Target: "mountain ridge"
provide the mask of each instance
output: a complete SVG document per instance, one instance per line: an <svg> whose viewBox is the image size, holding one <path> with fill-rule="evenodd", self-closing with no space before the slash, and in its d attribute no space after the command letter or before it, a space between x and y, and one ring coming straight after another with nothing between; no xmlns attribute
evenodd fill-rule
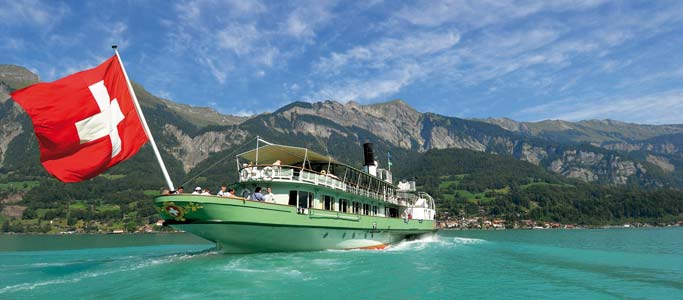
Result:
<svg viewBox="0 0 683 300"><path fill-rule="evenodd" d="M212 156L234 148L255 134L270 135L276 142L290 140L290 136L308 137L312 147L338 155L347 156L329 144L338 144L328 139L340 139L359 146L366 140L381 141L387 151L424 152L434 149L466 149L514 157L542 167L554 173L591 182L621 185L634 184L653 187L674 186L681 187L673 177L683 172L683 158L680 153L683 146L683 125L643 125L610 120L593 120L574 122L551 120L536 122L519 122L508 118L488 119L465 119L418 111L400 99L365 105L354 102L342 103L328 100L319 102L292 102L270 113L264 113L246 118L222 114L209 108L200 108L177 103L154 96L138 84L134 83L134 88L149 120L155 136L160 135L160 147L183 166L181 171L187 174ZM28 133L19 120L25 118L17 104L9 102L4 104L0 124L0 167L5 160L13 140ZM0 85L4 86L7 96L10 91L38 80L38 76L21 67L0 65Z"/></svg>
<svg viewBox="0 0 683 300"><path fill-rule="evenodd" d="M251 145L244 144L259 136L271 142L310 148L353 165L361 165L363 142L374 142L376 158L382 165L386 165L384 153L391 152L395 179L414 179L436 197L440 211L456 215L485 212L489 215L596 224L646 218L663 221L679 217L683 210L680 192L683 188L683 134L677 131L680 125L642 125L611 121L568 122L550 120L537 123L518 122L510 119L491 120L465 119L418 111L400 99L366 105L353 102L341 103L333 101L293 102L275 110L246 118L224 115L210 109L193 107L157 97L134 82L134 88L168 169L177 185L215 187L224 182L236 182L236 164L230 159ZM158 166L149 145L144 145L138 154L95 178L77 184L63 184L50 177L40 165L38 147L29 118L15 102L7 100L11 91L40 80L24 68L0 66L0 136L0 220L4 231L40 231L75 228L109 228L154 223L157 217L148 195L157 194L163 183Z"/></svg>

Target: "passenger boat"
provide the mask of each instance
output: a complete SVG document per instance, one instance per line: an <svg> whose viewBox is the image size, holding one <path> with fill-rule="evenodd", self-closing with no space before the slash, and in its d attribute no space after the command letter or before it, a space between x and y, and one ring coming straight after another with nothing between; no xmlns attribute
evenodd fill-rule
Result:
<svg viewBox="0 0 683 300"><path fill-rule="evenodd" d="M428 194L416 191L414 182L404 182L393 184L390 170L379 168L372 152L372 143L364 144L365 163L362 170L340 162L328 156L304 148L273 144L258 139L255 149L236 155L239 177L239 181L232 185L239 196L229 197L183 194L160 195L155 198L155 204L168 225L215 242L218 248L227 253L271 252L282 251L309 251L331 249L382 249L393 243L406 239L412 239L436 231L434 201ZM254 190L258 187L272 189L272 195L265 201L254 200Z"/></svg>

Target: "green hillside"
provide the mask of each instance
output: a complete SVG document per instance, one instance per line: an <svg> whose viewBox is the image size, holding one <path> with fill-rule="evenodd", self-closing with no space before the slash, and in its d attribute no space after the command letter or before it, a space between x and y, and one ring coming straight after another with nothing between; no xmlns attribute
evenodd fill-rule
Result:
<svg viewBox="0 0 683 300"><path fill-rule="evenodd" d="M587 183L554 175L537 166L508 157L488 154L466 150L433 150L423 155L415 164L413 173L420 174L418 181L422 189L431 193L437 200L438 210L442 218L457 216L463 217L484 216L491 218L501 218L511 221L527 219L542 221L590 225L621 224L628 222L667 222L683 219L683 193L673 189L657 189L647 190L635 187L621 188Z"/></svg>

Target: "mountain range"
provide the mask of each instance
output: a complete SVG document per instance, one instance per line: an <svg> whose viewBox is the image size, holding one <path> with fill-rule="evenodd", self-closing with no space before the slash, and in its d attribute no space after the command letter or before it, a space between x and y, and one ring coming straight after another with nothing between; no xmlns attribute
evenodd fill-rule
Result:
<svg viewBox="0 0 683 300"><path fill-rule="evenodd" d="M400 99L366 106L355 102L341 103L333 101L310 102L294 102L270 112L244 117L221 114L212 109L181 104L154 96L138 84L133 85L162 153L174 178L178 181L193 179L192 184L211 183L236 180L234 161L223 159L254 145L244 146L257 135L271 142L307 147L360 166L363 142L374 142L379 163L386 165L384 153L391 152L396 178L419 177L410 166L426 152L452 149L464 149L527 162L555 176L583 182L613 187L648 189L683 189L683 125L652 125L625 123L613 120L590 120L575 122L552 120L536 122L520 122L506 118L466 119L418 111ZM0 64L0 175L47 177L39 163L37 145L28 116L9 96L9 92L39 81L39 77L23 67ZM109 171L108 174L121 174L129 177L140 176L141 180L154 188L162 185L163 181L154 166L140 171L136 166L149 165L150 155L149 147L145 146L139 155ZM207 172L209 166L220 170Z"/></svg>
<svg viewBox="0 0 683 300"><path fill-rule="evenodd" d="M152 126L159 136L165 156L181 162L183 173L188 173L212 155L234 148L256 135L273 139L273 142L289 141L294 137L305 137L308 146L346 160L347 150L331 147L337 139L349 141L358 148L367 140L381 144L381 152L421 153L434 149L465 149L509 156L540 166L553 173L590 182L620 185L633 184L649 187L682 187L681 176L683 169L683 125L650 125L626 123L613 120L592 120L573 122L554 120L535 122L520 122L505 118L467 119L418 112L402 100L366 105L350 102L344 104L332 101L325 101L313 103L295 102L271 112L249 117L242 117L221 114L209 108L184 105L154 96L138 85L134 87ZM4 171L12 171L4 161L14 161L10 149L16 149L26 155L20 145L12 145L31 141L32 130L26 123L26 116L14 102L8 100L10 91L39 81L38 76L19 66L1 65L0 70L0 165ZM357 158L357 153L347 159Z"/></svg>

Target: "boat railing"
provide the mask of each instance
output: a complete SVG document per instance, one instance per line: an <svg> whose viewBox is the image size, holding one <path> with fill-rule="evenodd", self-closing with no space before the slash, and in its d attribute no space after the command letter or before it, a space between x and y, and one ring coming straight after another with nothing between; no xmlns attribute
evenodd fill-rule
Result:
<svg viewBox="0 0 683 300"><path fill-rule="evenodd" d="M239 182L262 181L296 181L305 182L310 184L323 186L370 198L395 204L401 204L396 197L379 192L372 191L366 188L360 187L352 183L345 182L334 174L326 174L295 166L279 165L257 165L242 167L239 171Z"/></svg>

